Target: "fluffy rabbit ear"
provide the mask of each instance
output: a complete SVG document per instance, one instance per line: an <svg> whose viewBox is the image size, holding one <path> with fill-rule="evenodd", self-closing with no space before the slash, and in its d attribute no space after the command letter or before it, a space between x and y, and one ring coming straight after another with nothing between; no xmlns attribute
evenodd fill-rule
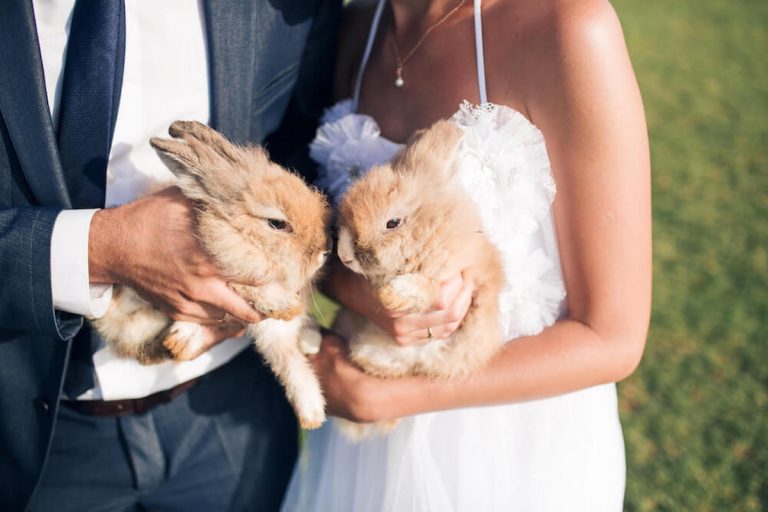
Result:
<svg viewBox="0 0 768 512"><path fill-rule="evenodd" d="M149 142L168 169L177 177L185 173L187 168L192 165L193 155L191 150L184 141L169 139L164 139L157 137L152 137Z"/></svg>
<svg viewBox="0 0 768 512"><path fill-rule="evenodd" d="M447 120L440 120L427 129L417 131L409 140L406 148L394 158L392 165L395 172L405 173L417 170L421 173L436 173L441 175L442 179L450 179L454 173L454 167L453 163L455 151L463 135L462 131L454 122Z"/></svg>
<svg viewBox="0 0 768 512"><path fill-rule="evenodd" d="M179 186L188 197L195 199L203 199L207 197L227 198L245 185L245 171L249 168L247 160L253 161L253 155L247 158L244 150L230 142L216 131L201 123L194 121L176 121L169 127L169 133L174 139L151 138L150 143L167 167L178 179Z"/></svg>

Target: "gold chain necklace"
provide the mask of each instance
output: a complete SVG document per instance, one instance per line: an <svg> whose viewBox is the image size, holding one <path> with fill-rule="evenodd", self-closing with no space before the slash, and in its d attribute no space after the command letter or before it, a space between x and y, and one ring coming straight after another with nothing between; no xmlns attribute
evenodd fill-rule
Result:
<svg viewBox="0 0 768 512"><path fill-rule="evenodd" d="M464 5L466 0L461 0L458 4L443 16L425 30L422 36L405 56L401 58L396 39L396 35L394 29L394 21L392 25L393 32L392 36L393 48L396 61L396 72L395 87L402 88L405 84L403 74L404 66L409 59L413 56L433 30L435 29L447 20Z"/></svg>

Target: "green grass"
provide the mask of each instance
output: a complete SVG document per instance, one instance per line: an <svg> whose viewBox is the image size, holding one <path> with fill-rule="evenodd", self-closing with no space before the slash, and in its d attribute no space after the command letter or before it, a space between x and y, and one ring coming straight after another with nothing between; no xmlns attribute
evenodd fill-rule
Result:
<svg viewBox="0 0 768 512"><path fill-rule="evenodd" d="M654 301L651 331L643 364L631 378L620 385L620 402L628 456L627 511L768 511L768 57L768 3L764 0L615 1L614 5L619 14L644 97L651 139L654 204Z"/></svg>

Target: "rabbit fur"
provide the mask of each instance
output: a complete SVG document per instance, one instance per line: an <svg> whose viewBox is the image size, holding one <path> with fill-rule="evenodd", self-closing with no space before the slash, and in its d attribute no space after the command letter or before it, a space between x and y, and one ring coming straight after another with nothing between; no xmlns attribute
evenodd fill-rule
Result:
<svg viewBox="0 0 768 512"><path fill-rule="evenodd" d="M168 128L172 139L152 138L150 143L174 175L183 194L194 202L196 210L196 233L205 251L237 292L265 317L263 321L247 326L247 334L253 338L256 347L283 385L303 427L315 428L325 420L325 403L319 383L304 354L319 350L320 332L306 312L305 303L310 297L313 278L321 267L329 250L328 226L330 211L322 194L306 185L301 178L270 161L265 151L257 146L236 146L212 129L198 122L176 121ZM111 305L104 316L91 322L119 356L135 358L144 365L172 359L180 361L193 359L201 353L200 325L190 322L174 321L145 301L133 289L124 286L115 288ZM263 283L257 287L235 284L240 281Z"/></svg>
<svg viewBox="0 0 768 512"><path fill-rule="evenodd" d="M343 310L338 315L334 329L350 341L350 358L366 372L379 377L400 377L408 375L421 375L437 379L453 379L468 376L487 363L502 344L499 321L498 298L504 278L500 254L483 233L479 214L472 200L460 185L457 171L456 154L463 132L454 122L443 120L414 135L404 149L388 164L376 167L350 187L340 203L338 255L344 265L367 278L382 305L390 310L406 313L425 311L436 302L443 280L461 271L465 279L475 284L471 304L460 326L449 338L432 340L420 346L399 346L385 331L354 312ZM387 422L371 425L359 425L342 422L342 429L352 439L391 429L394 423Z"/></svg>

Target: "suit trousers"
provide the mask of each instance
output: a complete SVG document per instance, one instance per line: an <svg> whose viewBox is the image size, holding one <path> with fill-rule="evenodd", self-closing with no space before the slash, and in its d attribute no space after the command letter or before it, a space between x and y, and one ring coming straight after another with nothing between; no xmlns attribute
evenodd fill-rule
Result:
<svg viewBox="0 0 768 512"><path fill-rule="evenodd" d="M253 350L247 349L227 364L202 377L193 387L168 403L159 405L146 413L113 417L99 417L82 414L64 406L60 408L50 455L39 486L28 510L43 512L56 511L267 511L278 510L297 455L298 430L296 420L280 386Z"/></svg>

